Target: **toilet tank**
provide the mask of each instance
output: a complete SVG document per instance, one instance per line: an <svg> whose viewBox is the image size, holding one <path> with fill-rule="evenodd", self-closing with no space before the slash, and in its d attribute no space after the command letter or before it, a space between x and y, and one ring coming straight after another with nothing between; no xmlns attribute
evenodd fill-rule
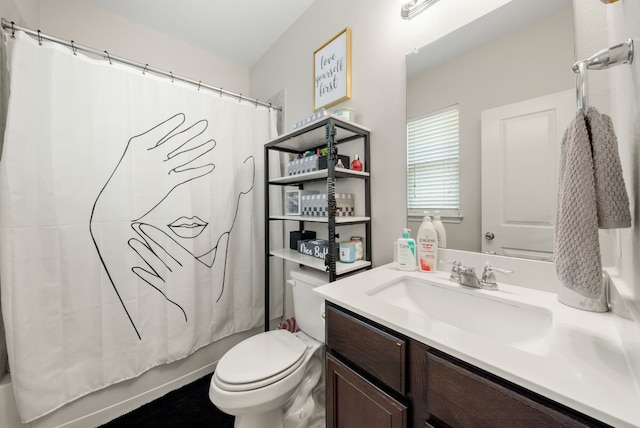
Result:
<svg viewBox="0 0 640 428"><path fill-rule="evenodd" d="M324 299L313 292L313 288L328 283L328 274L319 271L295 269L291 271L294 311L294 315L299 329L310 336L323 343L325 342L324 307Z"/></svg>

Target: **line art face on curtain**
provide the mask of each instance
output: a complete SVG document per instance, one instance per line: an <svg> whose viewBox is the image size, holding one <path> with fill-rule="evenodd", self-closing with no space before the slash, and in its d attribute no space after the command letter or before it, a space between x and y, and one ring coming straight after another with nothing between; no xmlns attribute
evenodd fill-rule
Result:
<svg viewBox="0 0 640 428"><path fill-rule="evenodd" d="M153 367L179 360L224 337L263 325L264 313L264 245L264 227L254 214L264 212L264 193L255 190L264 186L264 144L275 137L276 112L238 101L108 61L92 59L53 43L39 43L20 31L9 42L11 82L7 122L0 162L0 293L15 400L23 422L33 421L86 394L137 376ZM282 314L282 288L273 289L272 315Z"/></svg>
<svg viewBox="0 0 640 428"><path fill-rule="evenodd" d="M215 169L213 151L216 146L216 140L206 138L207 120L202 119L184 129L186 115L179 113L145 132L130 139L120 160L96 199L91 212L90 225L93 226L94 215L106 218L108 214L100 216L100 211L108 211L108 207L119 206L121 196L120 191L132 178L119 167L124 159L139 156L146 157L151 168L142 170L143 177L132 182L142 186L151 185L140 190L153 192L149 198L150 206L140 205L131 222L131 227L135 234L128 242L129 247L139 255L144 266L121 266L118 260L111 260L103 255L91 229L91 235L98 254L127 317L139 339L143 339L118 290L129 281L128 272L132 272L160 294L183 315L186 323L189 316L181 304L169 298L168 287L185 282L183 271L214 269L222 274L222 282L215 285L216 302L220 300L224 287L225 272L229 238L238 214L241 196L253 191L255 176L255 161L253 156L246 157L240 169L240 189L236 200L230 202L236 205L232 218L224 218L217 220L223 229L217 237L203 234L209 224L195 213L185 212L165 225L154 225L143 221L155 209L167 199L171 192L180 192L194 180L209 178ZM197 252L188 249L179 243L184 240L205 241L195 247ZM134 185L131 191L135 194L139 193ZM208 212L206 217L218 217ZM169 180L158 180L169 175Z"/></svg>

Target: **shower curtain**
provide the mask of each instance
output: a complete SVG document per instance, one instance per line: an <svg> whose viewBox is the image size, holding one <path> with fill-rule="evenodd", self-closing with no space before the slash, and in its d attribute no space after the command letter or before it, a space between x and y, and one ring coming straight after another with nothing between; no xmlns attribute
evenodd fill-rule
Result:
<svg viewBox="0 0 640 428"><path fill-rule="evenodd" d="M63 46L45 42L42 46L25 34L16 31L9 63L11 78L7 124L0 168L0 271L1 299L14 392L22 420L28 422L92 391L138 375L155 366L181 359L219 338L261 325L264 317L263 193L263 144L275 136L275 112L122 65L84 57Z"/></svg>

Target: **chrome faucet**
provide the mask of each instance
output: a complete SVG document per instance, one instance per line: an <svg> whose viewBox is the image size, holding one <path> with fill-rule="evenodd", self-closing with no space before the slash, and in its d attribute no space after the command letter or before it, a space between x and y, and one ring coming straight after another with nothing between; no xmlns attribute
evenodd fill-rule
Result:
<svg viewBox="0 0 640 428"><path fill-rule="evenodd" d="M501 273L507 275L513 273L513 271L493 267L488 263L485 265L481 279L479 279L473 267L464 266L458 261L451 262L447 262L453 264L452 270L449 279L462 285L470 287L491 290L496 290L498 289L495 277L495 272Z"/></svg>

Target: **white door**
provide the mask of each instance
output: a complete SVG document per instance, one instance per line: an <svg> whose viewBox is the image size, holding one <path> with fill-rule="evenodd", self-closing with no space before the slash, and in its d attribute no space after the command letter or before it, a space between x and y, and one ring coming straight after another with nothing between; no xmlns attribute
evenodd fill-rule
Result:
<svg viewBox="0 0 640 428"><path fill-rule="evenodd" d="M576 114L575 90L569 90L483 111L481 115L482 136L481 144L482 212L483 252L542 260L552 260L553 242L559 158L561 141L564 131Z"/></svg>

